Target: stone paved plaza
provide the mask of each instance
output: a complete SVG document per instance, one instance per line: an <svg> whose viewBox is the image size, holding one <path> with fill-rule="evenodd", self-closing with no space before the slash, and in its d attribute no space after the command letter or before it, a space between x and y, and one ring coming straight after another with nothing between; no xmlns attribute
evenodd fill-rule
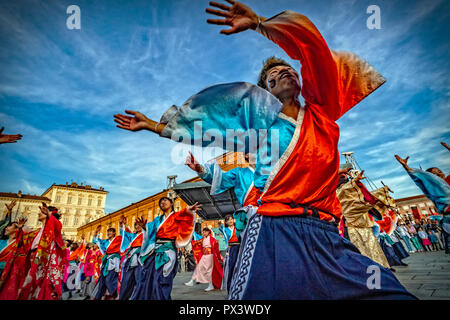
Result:
<svg viewBox="0 0 450 320"><path fill-rule="evenodd" d="M395 274L401 283L412 293L420 299L446 300L450 300L450 255L446 255L443 250L435 252L431 252L415 253L406 259L402 260L409 265L406 267L395 267Z"/></svg>
<svg viewBox="0 0 450 320"><path fill-rule="evenodd" d="M450 255L446 255L442 250L437 252L431 252L415 253L403 261L409 265L406 267L395 266L395 274L401 283L412 293L420 299L450 300ZM192 272L186 273L178 273L174 281L172 293L172 299L177 300L226 300L226 291L215 290L210 292L204 291L208 284L198 284L193 287L188 287L183 284L191 279ZM81 300L82 298L75 293L72 300ZM67 294L63 294L63 298L67 298Z"/></svg>

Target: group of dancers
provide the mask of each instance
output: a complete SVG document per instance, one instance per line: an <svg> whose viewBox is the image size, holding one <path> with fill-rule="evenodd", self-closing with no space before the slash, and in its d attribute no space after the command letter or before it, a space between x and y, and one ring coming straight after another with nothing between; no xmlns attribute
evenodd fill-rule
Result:
<svg viewBox="0 0 450 320"><path fill-rule="evenodd" d="M198 140L192 139L200 121L202 134L201 147L209 147L215 141L205 133L211 130L221 133L226 151L243 152L250 166L223 172L217 163L199 164L190 153L186 163L203 179L211 184L211 194L217 194L233 187L241 206L222 230L228 241L228 248L223 267L210 231L204 230L202 239L193 242L193 250L197 251L198 266L188 286L207 280L210 287L226 289L230 300L255 299L417 299L397 281L373 232L375 220L388 227L395 218L395 206L387 186L370 193L362 182L364 173L356 175L339 166L339 127L335 121L384 83L385 79L370 65L353 53L331 51L314 24L306 16L290 11L285 11L270 18L261 17L239 1L227 0L229 5L212 2L206 12L222 18L206 20L212 24L231 26L220 33L229 35L254 29L282 48L293 59L301 62L302 86L298 73L284 60L273 57L266 60L258 79L258 85L242 82L213 85L190 97L180 108L172 106L157 123L136 110L113 116L119 128L132 131L148 130L177 142L198 145ZM93 294L93 299L101 299L107 292L112 298L137 300L169 299L177 269L177 251L192 241L196 212L201 206L196 203L180 211L174 211L172 198L162 198L159 203L162 213L150 222L138 217L133 231L122 221L120 230L108 229L106 239L96 233L92 242L97 244L103 256L98 279ZM41 208L43 228L31 235L17 224L17 250L11 249L16 260L20 255L27 264L23 285L19 285L18 298L61 298L64 251L57 211L48 211L45 206ZM408 168L405 160L398 158L414 181L435 204L447 223L450 200L450 188L447 182L434 173ZM226 135L230 130L261 133L256 144L249 143L245 135ZM374 265L379 268L379 287L367 285ZM12 279L7 263L0 280ZM300 93L304 99L304 106L299 99Z"/></svg>

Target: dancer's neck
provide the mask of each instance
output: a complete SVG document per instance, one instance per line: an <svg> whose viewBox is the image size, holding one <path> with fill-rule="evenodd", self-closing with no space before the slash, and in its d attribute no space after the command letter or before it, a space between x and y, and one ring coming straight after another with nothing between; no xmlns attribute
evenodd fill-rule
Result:
<svg viewBox="0 0 450 320"><path fill-rule="evenodd" d="M288 116L294 119L297 119L299 110L300 110L301 106L300 102L298 98L299 97L288 97L290 98L286 98L279 100L281 101L283 106L282 107L281 113L283 113Z"/></svg>

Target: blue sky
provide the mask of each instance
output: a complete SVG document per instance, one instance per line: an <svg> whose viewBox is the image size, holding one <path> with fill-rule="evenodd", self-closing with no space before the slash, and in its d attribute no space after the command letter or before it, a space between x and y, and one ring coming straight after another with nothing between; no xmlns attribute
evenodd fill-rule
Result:
<svg viewBox="0 0 450 320"><path fill-rule="evenodd" d="M206 24L208 0L131 1L61 1L1 0L0 7L0 123L8 134L22 133L24 137L19 143L0 145L0 191L40 194L53 183L82 182L109 190L105 211L111 212L163 189L168 175L177 174L179 182L194 176L188 168L171 162L170 153L175 143L147 132L130 133L116 128L112 115L128 108L141 111L151 118L158 119L165 110L173 104L181 105L188 97L211 84L238 81L255 82L263 60L274 54L289 61L298 69L299 63L291 60L273 43L253 31L227 37L219 34L221 27ZM394 190L397 198L421 193L393 157L394 153L411 156L410 164L415 167L437 166L449 174L450 162L448 152L440 144L441 140L450 144L449 93L449 49L448 32L450 5L449 1L356 1L250 0L245 2L259 14L268 17L287 9L303 13L314 22L332 49L354 52L368 61L387 79L387 83L337 121L341 128L340 151L354 151L358 162L378 187L381 179ZM74 3L81 8L81 30L67 30L66 25L66 8ZM381 30L369 30L366 26L366 9L371 3L381 7ZM208 158L208 150L206 155L197 150L195 156Z"/></svg>

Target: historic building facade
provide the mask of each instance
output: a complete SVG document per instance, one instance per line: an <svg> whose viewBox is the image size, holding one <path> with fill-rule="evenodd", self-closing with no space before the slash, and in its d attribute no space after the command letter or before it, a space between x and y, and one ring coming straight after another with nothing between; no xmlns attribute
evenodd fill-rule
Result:
<svg viewBox="0 0 450 320"><path fill-rule="evenodd" d="M170 190L166 189L137 202L138 203L133 203L101 218L86 224L78 228L77 238L80 239L83 234L85 235L85 239L91 240L94 233L98 225L101 225L101 236L106 238L106 230L110 227L115 228L118 235L119 230L119 220L122 215L127 219L127 224L132 228L137 217L145 217L148 221L152 221L154 217L160 214L160 209L158 205L159 199L170 194ZM227 153L215 159L224 171L227 171L237 166L246 166L243 155L238 153ZM210 220L204 221L199 218L197 222L201 222L202 227L208 226L214 228L218 226L219 220ZM176 211L184 209L187 205L181 198L177 197L174 201L175 212ZM201 180L198 176L183 182L191 182Z"/></svg>
<svg viewBox="0 0 450 320"><path fill-rule="evenodd" d="M62 231L64 239L75 239L77 236L77 228L83 225L99 218L105 215L104 209L105 207L106 197L108 193L103 187L97 189L93 188L89 185L78 184L74 182L70 183L67 183L63 185L54 184L45 191L42 195L50 200L50 205L57 207L62 215L61 221L63 226Z"/></svg>
<svg viewBox="0 0 450 320"><path fill-rule="evenodd" d="M24 216L28 219L26 225L32 228L36 228L41 227L41 223L38 220L38 215L40 211L39 206L41 206L43 202L50 206L51 200L44 196L31 195L27 194L23 194L20 190L18 193L12 193L0 192L0 220L3 220L5 218L7 211L5 204L11 203L11 201L16 200L16 204L12 211L12 220L17 220L20 216Z"/></svg>
<svg viewBox="0 0 450 320"><path fill-rule="evenodd" d="M401 215L403 219L409 220L413 220L420 216L420 218L424 218L431 215L435 215L437 212L437 210L433 203L426 197L422 194L423 195L419 195L397 199L395 201Z"/></svg>

